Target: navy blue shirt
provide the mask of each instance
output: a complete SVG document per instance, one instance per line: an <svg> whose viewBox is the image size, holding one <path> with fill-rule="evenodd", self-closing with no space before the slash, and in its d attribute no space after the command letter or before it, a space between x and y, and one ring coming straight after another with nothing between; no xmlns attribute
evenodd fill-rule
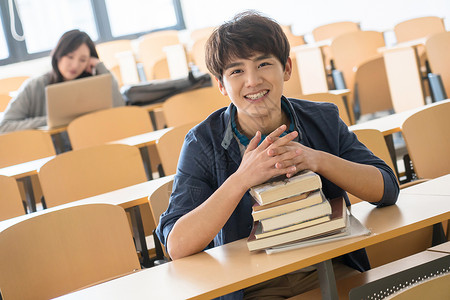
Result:
<svg viewBox="0 0 450 300"><path fill-rule="evenodd" d="M242 159L239 144L232 130L230 114L234 104L230 104L228 108L223 108L213 113L205 120L192 129L186 136L181 152L175 177L169 207L161 216L156 232L161 242L165 245L169 234L177 220L207 200L222 183L238 169ZM316 102L294 99L288 99L283 96L281 100L285 102L293 118L295 128L298 132L298 142L310 148L326 152L350 161L374 166L380 170L384 181L384 193L382 199L374 204L378 207L395 204L400 189L397 180L392 170L361 143L340 118L337 107L332 103ZM252 228L253 221L252 214L252 198L248 192L243 197L226 223L211 243L208 248L221 245L248 237ZM347 255L346 262L351 266L361 271L366 270L370 268L365 252L360 251ZM321 175L323 192L327 198L332 198L344 196L349 207L348 195L343 190L325 178ZM232 299L243 298L239 292L228 296Z"/></svg>

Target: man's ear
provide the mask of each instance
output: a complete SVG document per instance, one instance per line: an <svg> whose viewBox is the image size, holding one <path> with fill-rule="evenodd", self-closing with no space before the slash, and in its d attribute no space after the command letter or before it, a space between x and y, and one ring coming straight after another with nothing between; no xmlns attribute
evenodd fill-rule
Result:
<svg viewBox="0 0 450 300"><path fill-rule="evenodd" d="M228 95L226 90L225 88L221 82L217 77L214 77L216 81L220 92L225 96L227 96Z"/></svg>
<svg viewBox="0 0 450 300"><path fill-rule="evenodd" d="M290 79L292 71L292 61L290 57L289 56L286 62L284 73L284 81L288 81Z"/></svg>

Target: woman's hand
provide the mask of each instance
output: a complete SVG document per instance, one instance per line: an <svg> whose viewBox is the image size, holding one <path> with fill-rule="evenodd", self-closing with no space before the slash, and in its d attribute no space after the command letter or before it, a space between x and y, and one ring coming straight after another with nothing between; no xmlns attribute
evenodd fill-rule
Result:
<svg viewBox="0 0 450 300"><path fill-rule="evenodd" d="M99 59L95 57L90 57L89 61L85 70L87 72L93 75L95 75L95 68L99 62Z"/></svg>

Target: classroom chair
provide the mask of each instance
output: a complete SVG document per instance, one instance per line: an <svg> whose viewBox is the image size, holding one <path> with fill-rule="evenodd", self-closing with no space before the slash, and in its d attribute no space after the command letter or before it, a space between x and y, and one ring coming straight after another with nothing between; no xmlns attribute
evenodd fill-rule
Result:
<svg viewBox="0 0 450 300"><path fill-rule="evenodd" d="M142 159L138 148L131 146L119 144L103 144L62 153L42 166L38 174L44 196L48 207L52 207L123 188L147 181L147 177ZM148 204L142 204L135 210L130 210L131 213L139 213L142 217L145 236L151 236L152 231L155 227L153 222Z"/></svg>
<svg viewBox="0 0 450 300"><path fill-rule="evenodd" d="M287 97L293 97L296 95L301 95L302 93L301 83L300 78L297 62L297 60L295 56L295 52L291 52L292 69L291 76L289 80L288 81L284 81L283 91L283 95Z"/></svg>
<svg viewBox="0 0 450 300"><path fill-rule="evenodd" d="M164 211L166 211L168 207L171 193L172 193L173 180L172 180L165 183L155 190L148 198L155 226L158 226L160 217ZM170 260L170 258L165 249L154 232L153 232L156 254L156 262L160 264Z"/></svg>
<svg viewBox="0 0 450 300"><path fill-rule="evenodd" d="M211 87L201 88L175 95L167 99L163 104L163 110L164 118L168 127L174 127L188 123L196 122L198 123L202 121L213 112L230 104L230 101L228 97L221 94L217 87L213 86Z"/></svg>
<svg viewBox="0 0 450 300"><path fill-rule="evenodd" d="M176 173L178 161L182 146L184 142L184 139L189 130L197 124L196 122L181 125L174 127L163 135L159 139L156 144L157 151L161 161L161 165L163 170L162 174L165 176L170 175Z"/></svg>
<svg viewBox="0 0 450 300"><path fill-rule="evenodd" d="M26 213L26 207L24 207L19 187L15 179L11 177L0 175L0 221L6 220L15 217L22 215Z"/></svg>
<svg viewBox="0 0 450 300"><path fill-rule="evenodd" d="M144 72L147 80L148 81L155 79L153 72L153 66L159 59L167 57L163 49L165 46L176 45L180 43L177 30L162 30L164 31L153 32L142 36L138 39L137 44L137 52L138 60L142 63Z"/></svg>
<svg viewBox="0 0 450 300"><path fill-rule="evenodd" d="M118 60L116 56L119 53L127 51L133 51L132 42L131 40L122 39L120 40L116 40L97 44L96 49L100 59L105 65L109 69L117 65L118 65Z"/></svg>
<svg viewBox="0 0 450 300"><path fill-rule="evenodd" d="M312 34L315 42L318 42L326 40L331 40L343 34L351 32L360 31L360 27L359 23L354 22L350 21L344 21L340 22L335 22L327 24L322 25L317 27L312 30ZM332 67L333 55L331 50L329 46L322 47L324 59L326 69L330 71Z"/></svg>
<svg viewBox="0 0 450 300"><path fill-rule="evenodd" d="M141 267L134 247L133 240L124 210L118 206L106 204L88 204L60 209L41 214L22 221L0 232L0 287L3 299L51 299L72 292L76 290L138 271Z"/></svg>
<svg viewBox="0 0 450 300"><path fill-rule="evenodd" d="M444 32L446 31L444 22L442 18L434 16L430 16L426 17L422 17L406 20L395 25L393 30L398 44L418 39L425 38L433 34ZM420 70L423 74L427 71L425 66L426 64L427 56L424 45L417 45L417 54L419 58L420 66L421 66ZM427 84L424 86L425 94L428 95L429 93Z"/></svg>
<svg viewBox="0 0 450 300"><path fill-rule="evenodd" d="M408 234L400 237L367 247L366 249L372 267L376 267L393 261L425 250L431 246L432 227L428 227ZM379 130L373 129L362 129L353 131L356 135L359 141L362 143L378 157L384 161L393 170L395 161L392 160L383 135ZM400 184L401 189L423 182L425 180L417 180L417 181ZM349 198L352 204L362 201L362 200L348 193ZM386 247L392 250L388 253L385 252Z"/></svg>
<svg viewBox="0 0 450 300"><path fill-rule="evenodd" d="M169 79L172 77L171 76L168 65L168 61L166 57L161 57L160 59L156 60L155 61L151 69L151 74L152 72L153 79L157 80L158 79Z"/></svg>
<svg viewBox="0 0 450 300"><path fill-rule="evenodd" d="M31 77L27 76L15 76L13 77L8 77L0 79L0 94L5 94L9 95L10 91L11 92L17 91L24 82L25 81Z"/></svg>
<svg viewBox="0 0 450 300"><path fill-rule="evenodd" d="M431 73L440 75L447 97L450 97L450 68L447 66L450 66L450 32L443 32L441 33L437 33L429 36L425 43L425 47L429 65L431 69Z"/></svg>
<svg viewBox="0 0 450 300"><path fill-rule="evenodd" d="M383 56L379 56L360 63L354 70L354 88L353 86L354 104L356 107L355 112L359 117L365 115L383 111L393 110L393 106L386 71L384 60Z"/></svg>
<svg viewBox="0 0 450 300"><path fill-rule="evenodd" d="M333 58L335 68L342 72L346 87L346 88L350 89L351 93L349 97L349 105L353 107L354 103L353 96L355 80L355 68L370 59L376 58L382 56L378 52L378 48L385 46L383 35L381 32L371 31L356 31L354 32L346 33L334 38L330 46Z"/></svg>
<svg viewBox="0 0 450 300"><path fill-rule="evenodd" d="M450 102L444 103L428 107L415 113L406 119L402 126L402 132L413 167L415 173L418 178L432 179L450 173L450 157L449 153L450 147L450 135L449 131L450 125Z"/></svg>
<svg viewBox="0 0 450 300"><path fill-rule="evenodd" d="M105 144L62 153L43 165L39 171L39 176L43 193L48 207L52 207L115 190L147 181L144 166L138 149L132 146L117 144Z"/></svg>
<svg viewBox="0 0 450 300"><path fill-rule="evenodd" d="M290 25L281 25L281 27L287 38L289 42L291 48L297 46L304 45L305 43L304 36L295 35L292 31Z"/></svg>
<svg viewBox="0 0 450 300"><path fill-rule="evenodd" d="M114 141L153 131L153 126L148 112L143 108L136 106L123 106L94 112L81 116L69 123L67 130L68 135L73 149L79 149L97 145L105 144ZM152 163L156 171L159 163L159 158L154 145L140 149L142 157L145 163L148 178L152 180Z"/></svg>
<svg viewBox="0 0 450 300"><path fill-rule="evenodd" d="M433 16L429 16L427 17L423 17L415 18L403 21L395 25L393 30L398 43L401 43L417 39L423 38L429 35L446 31L443 19L439 17Z"/></svg>
<svg viewBox="0 0 450 300"><path fill-rule="evenodd" d="M0 135L0 168L6 167L51 156L57 155L50 135L45 132L37 130L21 130ZM19 180L18 182L22 197L23 200L28 199L30 212L37 209L33 205L37 202L33 199L41 199L42 193L37 175L33 175ZM45 203L41 204L45 207Z"/></svg>
<svg viewBox="0 0 450 300"><path fill-rule="evenodd" d="M6 111L5 110L12 98L12 97L7 94L0 94L0 112Z"/></svg>
<svg viewBox="0 0 450 300"><path fill-rule="evenodd" d="M209 38L209 37L211 34L216 28L215 26L209 26L211 27L196 28L198 29L191 30L190 35L189 33L190 41L194 43L198 40L200 39Z"/></svg>
<svg viewBox="0 0 450 300"><path fill-rule="evenodd" d="M148 112L143 108L135 106L122 106L93 112L79 117L70 122L67 127L67 131L73 150L104 144L113 141L153 131L153 126Z"/></svg>
<svg viewBox="0 0 450 300"><path fill-rule="evenodd" d="M302 99L311 101L322 102L329 102L334 104L338 107L339 113L340 118L344 121L344 123L348 126L352 125L345 102L342 95L335 94L331 93L315 93L313 94L299 95L293 98L295 98Z"/></svg>
<svg viewBox="0 0 450 300"><path fill-rule="evenodd" d="M332 39L342 34L350 32L360 31L360 27L359 23L357 23L350 21L344 21L340 22L335 22L315 27L312 31L313 37L316 43L323 40Z"/></svg>
<svg viewBox="0 0 450 300"><path fill-rule="evenodd" d="M204 72L208 72L209 74L209 71L206 66L205 55L205 45L209 37L210 36L206 36L206 37L196 39L193 43L189 52L190 60L198 67L199 71Z"/></svg>

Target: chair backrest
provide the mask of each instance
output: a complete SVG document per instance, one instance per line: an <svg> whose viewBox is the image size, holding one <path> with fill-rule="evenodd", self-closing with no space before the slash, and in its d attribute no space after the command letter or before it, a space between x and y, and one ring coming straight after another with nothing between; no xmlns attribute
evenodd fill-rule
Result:
<svg viewBox="0 0 450 300"><path fill-rule="evenodd" d="M330 46L334 62L336 68L342 72L347 87L353 91L355 74L355 67L357 67L365 61L381 56L378 52L378 48L385 46L384 38L382 32L370 31L357 31L353 32L347 33L334 38ZM353 96L350 96L350 104L353 105Z"/></svg>
<svg viewBox="0 0 450 300"><path fill-rule="evenodd" d="M446 31L443 19L439 17L430 16L428 17L423 17L411 19L398 23L394 28L394 32L398 43L409 41L425 37L432 34Z"/></svg>
<svg viewBox="0 0 450 300"><path fill-rule="evenodd" d="M166 57L161 57L161 58L155 61L152 67L151 74L152 72L152 78L155 79L169 79L171 78L170 69L169 71L168 61Z"/></svg>
<svg viewBox="0 0 450 300"><path fill-rule="evenodd" d="M1 221L15 217L25 214L21 196L17 182L14 178L6 176L0 175L0 221Z"/></svg>
<svg viewBox="0 0 450 300"><path fill-rule="evenodd" d="M283 93L286 97L290 97L296 95L301 95L302 93L301 83L300 78L297 62L297 60L294 54L291 54L292 65L292 69L291 76L289 80L284 82Z"/></svg>
<svg viewBox="0 0 450 300"><path fill-rule="evenodd" d="M152 80L156 78L154 78L152 69L155 62L162 58L167 57L163 49L166 46L175 45L180 43L178 34L178 30L165 30L147 34L140 37L137 44L137 49L138 59L143 65L144 72L148 80Z"/></svg>
<svg viewBox="0 0 450 300"><path fill-rule="evenodd" d="M14 77L9 77L0 79L0 94L8 94L11 92L18 90L25 80L29 79L31 77L27 76L16 76Z"/></svg>
<svg viewBox="0 0 450 300"><path fill-rule="evenodd" d="M209 37L216 27L212 26L211 27L207 27L195 29L190 32L190 39L193 43L194 42L200 39L209 38Z"/></svg>
<svg viewBox="0 0 450 300"><path fill-rule="evenodd" d="M305 43L304 36L295 35L292 31L290 25L281 25L281 27L287 38L289 42L291 48L297 46L304 45Z"/></svg>
<svg viewBox="0 0 450 300"><path fill-rule="evenodd" d="M429 62L432 73L439 74L441 77L445 91L446 91L447 97L450 97L450 68L447 66L450 66L450 32L444 32L440 33L434 34L428 37L425 44L426 54Z"/></svg>
<svg viewBox="0 0 450 300"><path fill-rule="evenodd" d="M190 123L181 125L174 127L169 131L162 135L158 141L157 140L156 146L163 170L165 175L170 175L176 173L178 161L182 146L186 135L190 129L196 125L195 121L194 123Z"/></svg>
<svg viewBox="0 0 450 300"><path fill-rule="evenodd" d="M117 144L106 144L62 153L42 166L39 172L39 178L44 196L46 201L47 208L115 190L147 181L144 165L138 148L132 146Z"/></svg>
<svg viewBox="0 0 450 300"><path fill-rule="evenodd" d="M353 130L353 133L355 133L359 141L365 145L373 154L381 159L394 171L394 165L392 160L385 140L383 134L379 130L373 129L360 129L358 130Z"/></svg>
<svg viewBox="0 0 450 300"><path fill-rule="evenodd" d="M153 128L149 114L144 108L133 106L123 106L99 111L84 115L77 118L70 123L67 128L67 132L73 149L79 149L92 146L104 144L113 141L148 132L153 131Z"/></svg>
<svg viewBox="0 0 450 300"><path fill-rule="evenodd" d="M317 27L313 29L312 34L315 42L326 40L331 40L343 34L353 32L360 31L359 23L348 21L341 22L336 22L323 25ZM331 67L330 61L333 60L333 55L329 45L322 47L322 51L324 58L325 65L329 68Z"/></svg>
<svg viewBox="0 0 450 300"><path fill-rule="evenodd" d="M450 126L450 102L445 102L440 104L428 107L414 114L406 119L402 126L402 132L407 148L409 154L413 164L414 171L419 178L424 178L429 179L438 177L450 173L450 134L449 130Z"/></svg>
<svg viewBox="0 0 450 300"><path fill-rule="evenodd" d="M354 95L358 98L360 110L360 115L393 109L393 106L385 67L384 58L381 56L366 61L360 64L357 68L355 74L355 78Z"/></svg>
<svg viewBox="0 0 450 300"><path fill-rule="evenodd" d="M316 93L314 94L300 95L294 98L309 100L310 101L325 102L329 102L334 104L338 107L339 113L339 114L341 118L347 126L351 126L351 123L347 109L344 101L343 96L330 93Z"/></svg>
<svg viewBox="0 0 450 300"><path fill-rule="evenodd" d="M196 40L195 41L192 45L191 49L190 50L190 54L191 58L196 66L198 67L200 71L205 72L209 72L209 71L206 66L205 55L205 46L206 42L208 39L208 37L204 37Z"/></svg>
<svg viewBox="0 0 450 300"><path fill-rule="evenodd" d="M133 51L132 42L131 40L116 40L114 41L106 42L97 44L96 47L97 53L98 51L99 58L105 65L109 69L117 65L118 65L118 59L116 58L116 54L122 52L129 51Z"/></svg>
<svg viewBox="0 0 450 300"><path fill-rule="evenodd" d="M0 112L3 112L5 110L9 103L12 97L5 93L6 94L0 94Z"/></svg>
<svg viewBox="0 0 450 300"><path fill-rule="evenodd" d="M107 204L91 204L77 206L56 210L33 217L18 223L0 232L0 286L3 299L49 299L63 295L78 289L139 270L140 266L125 212L121 207Z"/></svg>
<svg viewBox="0 0 450 300"><path fill-rule="evenodd" d="M49 134L45 132L37 130L24 130L22 131L17 131L0 135L0 168L46 157L56 155L55 149L51 138Z"/></svg>
<svg viewBox="0 0 450 300"><path fill-rule="evenodd" d="M169 98L163 104L163 113L168 127L174 127L185 124L195 122L199 122L205 119L210 114L216 110L229 105L230 101L228 97L221 94L217 87L213 86L214 87L209 87L197 89L191 91L180 93Z"/></svg>
<svg viewBox="0 0 450 300"><path fill-rule="evenodd" d="M171 193L172 193L173 179L158 187L149 197L149 202L152 214L156 227L159 223L159 219L163 212L167 210Z"/></svg>
<svg viewBox="0 0 450 300"><path fill-rule="evenodd" d="M316 42L328 39L332 39L342 34L350 32L359 31L360 29L359 24L354 22L348 21L339 22L331 23L323 25L317 27L312 30L312 34Z"/></svg>

